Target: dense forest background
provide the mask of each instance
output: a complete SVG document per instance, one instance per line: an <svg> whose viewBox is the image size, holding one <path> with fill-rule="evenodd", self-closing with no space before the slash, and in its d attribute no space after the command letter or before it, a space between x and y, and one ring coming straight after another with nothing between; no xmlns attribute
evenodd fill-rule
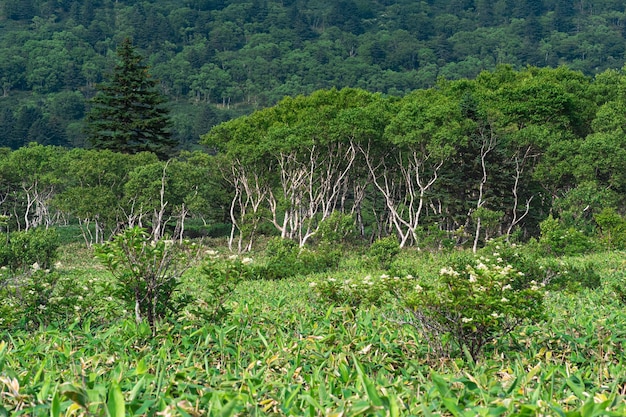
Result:
<svg viewBox="0 0 626 417"><path fill-rule="evenodd" d="M96 84L103 81L114 65L115 47L126 37L131 37L149 64L151 73L159 80L162 91L171 99L174 133L183 148L193 149L200 135L219 122L275 104L282 98L333 87L353 87L399 97L416 89L432 87L440 76L449 79L471 78L502 63L521 69L530 64L537 67L566 65L589 76L623 66L626 47L625 5L622 1L508 0L431 0L419 2L412 0L259 0L119 1L103 0L5 0L0 8L0 135L3 145L16 149L30 142L75 147L84 147L83 121L88 99L94 96Z"/></svg>

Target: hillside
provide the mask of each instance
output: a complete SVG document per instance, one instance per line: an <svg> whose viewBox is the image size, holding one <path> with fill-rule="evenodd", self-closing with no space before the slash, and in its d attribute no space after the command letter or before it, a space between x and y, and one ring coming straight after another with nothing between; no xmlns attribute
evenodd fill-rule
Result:
<svg viewBox="0 0 626 417"><path fill-rule="evenodd" d="M433 86L439 76L450 79L473 78L482 70L504 63L520 69L530 65L542 67L565 65L588 75L623 66L626 47L625 6L619 1L569 2L562 0L529 1L493 0L422 1L358 0L270 0L232 1L222 0L166 1L98 0L79 1L7 0L0 11L0 78L3 96L0 100L0 142L15 149L30 141L83 147L82 120L85 113L85 102L113 65L115 48L122 38L130 36L146 58L152 74L160 80L162 90L171 98L176 138L188 149L215 123L274 104L286 95L293 96L331 87L354 87L391 95L403 95L413 90Z"/></svg>

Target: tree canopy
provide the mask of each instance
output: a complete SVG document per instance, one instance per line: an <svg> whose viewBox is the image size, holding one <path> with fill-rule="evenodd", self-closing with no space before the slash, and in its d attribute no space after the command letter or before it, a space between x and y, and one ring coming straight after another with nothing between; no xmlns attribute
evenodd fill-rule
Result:
<svg viewBox="0 0 626 417"><path fill-rule="evenodd" d="M441 76L451 80L476 77L482 70L493 70L498 64L508 64L519 71L529 65L546 68L565 65L588 76L623 67L626 48L625 13L621 2L512 1L507 0L455 1L434 0L426 2L369 0L332 2L327 0L269 1L244 0L204 1L150 1L108 0L70 1L16 0L2 2L0 9L0 132L12 132L4 143L15 149L32 141L56 145L85 146L82 128L84 115L76 111L63 113L57 96L73 92L79 94L83 104L94 95L94 88L111 70L116 46L130 36L158 82L158 87L171 101L173 137L186 149L193 149L200 135L219 122L275 104L285 96L308 94L320 89L351 87L398 97L434 85ZM28 114L26 126L18 120ZM215 113L207 118L206 107Z"/></svg>

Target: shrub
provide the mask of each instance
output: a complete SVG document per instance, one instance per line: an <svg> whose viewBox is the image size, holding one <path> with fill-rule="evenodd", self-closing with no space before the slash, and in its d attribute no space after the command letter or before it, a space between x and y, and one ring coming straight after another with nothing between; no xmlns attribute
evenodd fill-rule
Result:
<svg viewBox="0 0 626 417"><path fill-rule="evenodd" d="M291 240L276 237L271 239L268 243L266 251L267 259L265 265L260 265L255 267L256 276L260 278L273 280L286 278L300 274L306 274L326 271L338 268L342 253L341 248L329 245L324 243L319 245L316 250L312 250L305 248L300 248L297 243Z"/></svg>
<svg viewBox="0 0 626 417"><path fill-rule="evenodd" d="M401 284L399 277L391 277L388 275L384 274L379 276L374 276L368 275L364 277L347 276L335 275L311 282L310 286L319 301L337 305L348 305L355 308L364 305L380 305L389 299L391 290L399 288ZM407 278L403 278L402 281L412 280L411 275Z"/></svg>
<svg viewBox="0 0 626 417"><path fill-rule="evenodd" d="M573 228L566 228L561 225L559 221L550 215L547 219L540 223L541 235L539 242L543 249L548 253L555 256L561 256L565 255L570 256L591 252L595 246L594 242L582 232Z"/></svg>
<svg viewBox="0 0 626 417"><path fill-rule="evenodd" d="M191 258L198 253L194 245L187 242L183 246L167 240L150 241L148 233L143 229L136 226L125 230L111 241L95 247L96 255L107 269L113 274L117 281L118 289L115 295L127 303L135 313L136 322L140 323L145 319L154 333L156 329L156 321L170 314L174 314L180 311L189 300L185 297L176 299L174 293L180 283L181 276L191 265Z"/></svg>
<svg viewBox="0 0 626 417"><path fill-rule="evenodd" d="M497 239L489 242L487 246L481 250L482 259L495 259L510 265L524 274L517 276L512 285L517 288L522 288L532 281L540 282L550 290L558 290L577 291L583 288L595 289L600 285L600 276L594 263L588 262L583 265L578 265L571 261L549 257L544 258L545 253L541 253L541 246L532 243L527 245L519 245L507 242L502 239Z"/></svg>
<svg viewBox="0 0 626 417"><path fill-rule="evenodd" d="M330 216L320 223L319 228L314 237L317 242L324 245L337 245L344 242L348 237L354 237L355 233L355 223L352 215L342 213L339 211L334 211Z"/></svg>
<svg viewBox="0 0 626 417"><path fill-rule="evenodd" d="M225 317L230 311L226 302L228 298L234 291L236 287L241 281L251 279L254 275L254 271L251 258L241 258L235 255L226 259L219 258L216 254L212 254L202 267L202 272L205 279L203 289L208 296L200 300L200 308L194 311L195 314L201 316L210 321L218 321Z"/></svg>
<svg viewBox="0 0 626 417"><path fill-rule="evenodd" d="M508 334L527 319L533 321L543 319L543 303L544 289L540 283L532 280L528 286L514 287L515 279L523 273L508 265L495 260L486 263L478 259L473 265L463 264L441 268L440 279L431 283L418 282L409 290L395 291L405 309L411 314L412 319L404 322L417 329L437 355L446 356L452 353L452 344L465 351L475 360L479 357L487 344Z"/></svg>
<svg viewBox="0 0 626 417"><path fill-rule="evenodd" d="M363 278L335 276L311 282L310 286L319 300L356 307L363 305L379 305L389 300L388 296L393 295L411 318L396 321L414 327L438 356L447 356L459 351L466 351L476 361L486 345L510 333L525 320L537 321L543 318L545 288L541 282L535 280L525 281L524 273L499 259L471 258L464 254L449 257L452 265L441 268L438 278L430 280L418 279L410 275L403 277L383 275L373 277L369 275Z"/></svg>
<svg viewBox="0 0 626 417"><path fill-rule="evenodd" d="M613 208L606 208L594 216L594 219L600 228L600 237L601 241L608 250L616 249L623 250L626 246L626 220Z"/></svg>
<svg viewBox="0 0 626 417"><path fill-rule="evenodd" d="M623 271L616 271L610 275L610 287L613 291L618 301L624 306L626 306L626 273Z"/></svg>
<svg viewBox="0 0 626 417"><path fill-rule="evenodd" d="M545 272L544 282L547 288L553 290L564 290L572 292L576 292L583 288L592 289L598 288L601 284L601 277L596 268L595 264L591 262L586 262L580 266L573 263L552 258L543 261L541 267Z"/></svg>
<svg viewBox="0 0 626 417"><path fill-rule="evenodd" d="M380 268L384 270L388 270L391 267L392 263L401 250L398 240L395 236L389 236L376 240L370 247L368 253L368 257L372 262L374 267Z"/></svg>
<svg viewBox="0 0 626 417"><path fill-rule="evenodd" d="M8 328L14 326L31 327L41 323L46 324L56 319L58 315L67 310L66 308L72 301L71 295L75 293L70 285L65 289L69 292L67 299L62 303L54 303L51 297L60 280L59 273L51 271L57 258L58 236L54 231L37 228L26 231L13 232L6 235L0 242L0 327Z"/></svg>
<svg viewBox="0 0 626 417"><path fill-rule="evenodd" d="M58 235L55 231L48 229L37 228L26 231L13 232L6 235L6 239L0 239L0 267L5 267L13 275L27 272L35 264L42 269L50 269L57 259L57 252L59 245Z"/></svg>

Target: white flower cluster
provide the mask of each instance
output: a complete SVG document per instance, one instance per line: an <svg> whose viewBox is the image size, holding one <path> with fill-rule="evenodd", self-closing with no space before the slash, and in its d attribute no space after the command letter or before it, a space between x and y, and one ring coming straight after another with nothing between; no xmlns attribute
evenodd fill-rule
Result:
<svg viewBox="0 0 626 417"><path fill-rule="evenodd" d="M440 271L440 275L447 275L457 277L460 275L459 272L455 271L453 268L449 267L442 267Z"/></svg>

